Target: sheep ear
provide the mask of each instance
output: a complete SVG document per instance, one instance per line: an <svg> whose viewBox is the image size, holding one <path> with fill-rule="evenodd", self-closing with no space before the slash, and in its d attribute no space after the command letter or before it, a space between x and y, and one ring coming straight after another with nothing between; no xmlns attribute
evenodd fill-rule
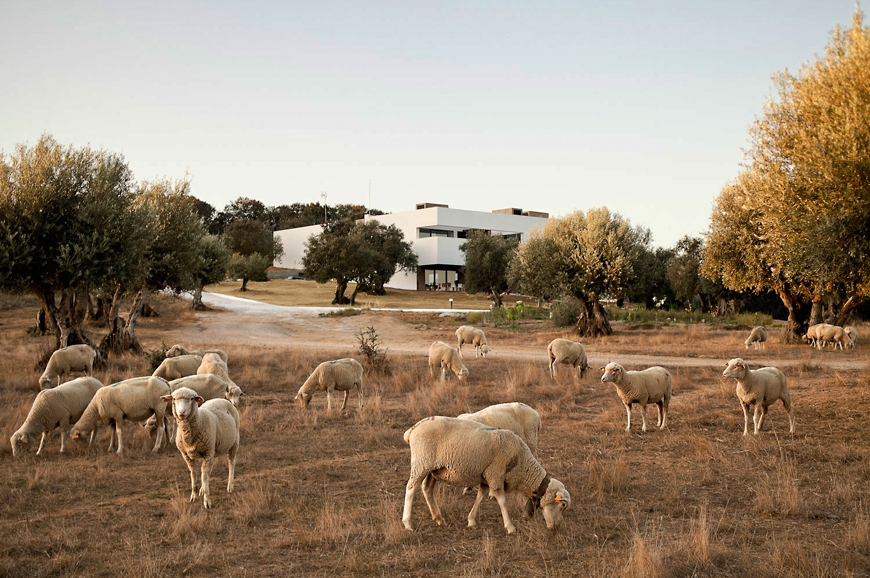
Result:
<svg viewBox="0 0 870 578"><path fill-rule="evenodd" d="M196 400L198 405L201 406L204 402L205 400L200 396L196 396L194 399Z"/></svg>
<svg viewBox="0 0 870 578"><path fill-rule="evenodd" d="M28 444L29 442L27 438L28 437L22 436L20 437L19 437L18 441L23 444Z"/></svg>
<svg viewBox="0 0 870 578"><path fill-rule="evenodd" d="M161 396L161 400L164 402L168 402L167 403L172 400L172 396L170 395L164 395L166 396Z"/></svg>

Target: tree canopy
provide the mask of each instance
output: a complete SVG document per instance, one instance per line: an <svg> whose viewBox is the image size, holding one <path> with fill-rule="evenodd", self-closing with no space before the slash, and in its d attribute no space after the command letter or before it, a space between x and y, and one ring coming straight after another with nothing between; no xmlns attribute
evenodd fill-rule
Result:
<svg viewBox="0 0 870 578"><path fill-rule="evenodd" d="M870 237L863 232L870 230L870 77L870 32L863 24L863 14L857 9L850 29L835 28L824 55L804 65L796 75L786 71L775 75L776 95L765 103L762 116L751 125L746 167L733 183L728 184L717 197L707 235L703 273L737 291L775 291L789 311L788 331L793 339L800 335L810 319L811 307L817 320L826 300L832 320L841 325L870 292Z"/></svg>
<svg viewBox="0 0 870 578"><path fill-rule="evenodd" d="M517 238L490 234L489 232L472 230L468 232L467 239L459 248L465 255L465 264L463 268L465 291L469 294L475 294L479 292L485 292L490 294L495 307L501 307L503 295L509 290L508 277L508 267L517 249L519 242Z"/></svg>
<svg viewBox="0 0 870 578"><path fill-rule="evenodd" d="M384 284L399 270L416 271L417 258L409 243L404 240L404 234L393 225L385 226L376 221L355 223L349 220L339 220L326 224L321 234L311 236L306 243L306 250L302 260L305 275L322 284L334 280L337 284L333 304L354 304L358 291L382 292ZM350 282L358 283L350 299L344 295Z"/></svg>

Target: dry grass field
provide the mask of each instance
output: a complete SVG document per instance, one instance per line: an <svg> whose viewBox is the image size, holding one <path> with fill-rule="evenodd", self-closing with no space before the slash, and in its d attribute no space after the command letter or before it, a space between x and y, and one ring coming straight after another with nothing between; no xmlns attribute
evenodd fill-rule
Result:
<svg viewBox="0 0 870 578"><path fill-rule="evenodd" d="M772 340L765 351L745 350L737 332L682 326L636 331L617 325L615 336L585 341L594 366L629 355L668 366L676 384L667 429L642 433L636 409L631 433L624 432L625 412L612 387L603 387L594 370L578 383L564 369L555 381L548 376L544 347L554 336L571 336L543 321L522 325L518 331L484 326L494 353L486 359L465 358L472 375L466 384L431 380L422 346L438 338L450 342L460 319L367 312L351 318L281 319L281 332L268 333L268 322L226 312L194 314L173 298L154 299L160 317L142 320L138 334L148 350L179 341L218 346L228 351L230 376L243 388L241 438L234 493L226 494L226 461L217 461L211 480L213 510L188 501L190 476L174 446L152 455L147 433L136 424L125 424L125 455L107 454L108 428L103 429L91 450L79 445L61 456L56 432L42 454L13 458L8 439L24 420L38 387L35 360L51 339L26 335L37 305L29 298L0 297L0 424L4 438L0 456L0 577L114 576L362 576L807 577L870 576L870 391L867 342L847 351L817 351ZM477 530L464 527L474 496L440 484L438 491L448 527L435 526L420 495L415 501L412 534L400 522L410 454L401 434L414 422L429 415L453 415L513 399L534 406L543 418L539 457L546 470L566 484L573 499L560 532L547 531L540 513L532 521L522 517L519 496L509 502L518 535L506 536L496 502L484 501ZM353 329L376 327L388 346L389 372L366 375L366 405L360 412L353 392L345 412L327 413L325 393L316 394L308 412L292 404L296 390L319 361L355 354ZM742 437L743 419L732 384L719 378L728 358L742 356L753 365L777 364L787 375L797 418L796 433L790 436L782 404L772 407L762 435ZM144 357L117 358L95 376L107 383L150 372Z"/></svg>

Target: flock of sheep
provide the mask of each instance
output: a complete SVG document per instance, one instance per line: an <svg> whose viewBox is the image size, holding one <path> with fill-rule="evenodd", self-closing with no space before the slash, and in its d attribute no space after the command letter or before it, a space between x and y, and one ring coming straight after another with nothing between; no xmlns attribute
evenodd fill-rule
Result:
<svg viewBox="0 0 870 578"><path fill-rule="evenodd" d="M106 425L114 428L108 451L112 451L117 436L117 453L123 452L122 427L125 420L144 422L154 438L154 453L173 437L191 475L191 502L197 498L196 465L201 459L199 492L205 508L211 507L209 476L215 456L228 457L228 493L233 491L235 458L239 449L240 416L237 407L243 392L229 377L226 352L219 350L190 351L176 344L151 376L136 377L106 386L91 376L96 352L88 345L75 345L55 351L39 381L40 389L22 426L10 437L14 456L19 456L41 436L37 454L42 453L47 435L57 427L60 431L63 454L67 432L74 441L89 437L89 447L99 427ZM407 482L402 523L410 531L413 499L417 489L421 488L433 519L440 525L444 523L433 489L436 482L477 490L477 497L468 518L469 528L476 525L478 509L486 492L498 502L507 533L516 532L505 507L505 494L517 491L527 497L526 514L530 517L540 507L548 528L558 528L571 499L563 483L549 475L537 459L538 439L542 423L539 413L525 404L515 402L494 405L477 412L456 417L434 416L422 419L403 434L411 453L411 473ZM735 379L744 417L744 436L749 432L749 414L753 411L753 434L759 434L769 406L781 400L789 416L789 432L794 433L795 420L786 378L779 369L767 366L753 371L743 359L729 360L722 377ZM658 407L657 427L665 428L673 387L672 375L660 365L640 371L627 371L622 365L612 362L601 368L601 383L613 383L627 413L626 431L630 431L632 405L641 405L642 431L647 431L646 408L650 403ZM295 399L306 409L316 391L326 391L328 411L332 409L332 392L344 392L340 412L345 409L350 391L357 387L360 409L364 404L363 367L356 359L346 358L320 363L299 389ZM457 348L437 340L429 347L428 362L431 377L439 367L443 381L450 370L459 380L467 380L469 371L462 361L462 344L472 344L477 358L491 352L483 331L467 325L456 330ZM555 339L547 346L549 375L556 378L559 365L570 366L575 379L583 379L590 365L583 344L565 339ZM826 344L854 347L858 339L856 330L822 324L811 326L804 339L822 349ZM745 347L764 347L768 331L756 326L745 341ZM61 384L63 376L82 371L88 375Z"/></svg>

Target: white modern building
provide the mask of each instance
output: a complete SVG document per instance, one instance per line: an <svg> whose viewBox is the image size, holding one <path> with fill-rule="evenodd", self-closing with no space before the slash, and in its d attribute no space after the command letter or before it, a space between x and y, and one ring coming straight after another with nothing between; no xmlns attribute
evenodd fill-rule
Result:
<svg viewBox="0 0 870 578"><path fill-rule="evenodd" d="M417 274L398 272L385 286L400 289L411 289L462 290L464 282L459 270L465 263L463 254L459 248L464 242L469 230L483 230L492 234L524 240L533 228L542 228L549 218L547 213L510 208L488 212L452 209L445 205L430 203L421 203L416 206L416 210L398 213L365 217L366 222L375 220L385 225L394 225L402 231L406 241L410 241L418 259L419 268ZM298 271L302 269L302 258L305 252L305 243L310 236L321 234L322 225L275 231L283 242L284 256L274 262L274 266Z"/></svg>

